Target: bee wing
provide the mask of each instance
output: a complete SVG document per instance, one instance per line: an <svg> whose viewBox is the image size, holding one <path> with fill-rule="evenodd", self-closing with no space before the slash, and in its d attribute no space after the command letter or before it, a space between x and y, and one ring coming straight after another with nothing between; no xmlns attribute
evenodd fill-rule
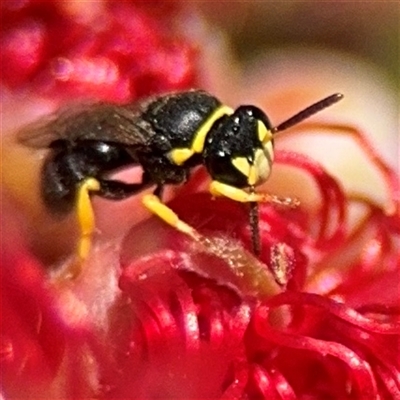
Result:
<svg viewBox="0 0 400 400"><path fill-rule="evenodd" d="M74 142L79 141L92 140L110 142L136 147L145 145L149 139L154 133L151 128L150 124L140 118L141 108L134 105L122 106L106 103L96 103L94 104L82 104L76 105L29 125L20 131L18 135L18 141L26 146L36 148L45 148L50 146L53 141L60 140L64 140Z"/></svg>
<svg viewBox="0 0 400 400"><path fill-rule="evenodd" d="M28 147L37 148L47 148L54 141L61 138L56 130L53 126L55 119L55 115L51 116L43 117L36 121L24 127L18 132L17 137L18 142Z"/></svg>

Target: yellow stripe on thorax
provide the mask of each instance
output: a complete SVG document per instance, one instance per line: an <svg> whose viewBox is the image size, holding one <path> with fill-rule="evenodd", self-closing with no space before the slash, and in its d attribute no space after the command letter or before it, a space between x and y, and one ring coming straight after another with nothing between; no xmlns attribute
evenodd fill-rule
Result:
<svg viewBox="0 0 400 400"><path fill-rule="evenodd" d="M226 106L220 106L211 114L195 133L193 142L190 148L177 148L170 151L169 157L174 164L179 166L183 164L191 157L196 153L202 153L206 137L212 126L218 119L225 115L230 115L234 112L232 109Z"/></svg>
<svg viewBox="0 0 400 400"><path fill-rule="evenodd" d="M224 105L217 108L210 116L200 127L196 133L194 140L192 144L192 148L195 153L201 153L203 150L206 137L212 126L218 119L225 115L231 115L235 111L229 107Z"/></svg>

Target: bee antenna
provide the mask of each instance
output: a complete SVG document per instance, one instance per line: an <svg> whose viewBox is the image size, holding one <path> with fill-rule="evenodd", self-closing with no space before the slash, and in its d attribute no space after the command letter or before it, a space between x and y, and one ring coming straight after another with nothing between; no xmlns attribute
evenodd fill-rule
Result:
<svg viewBox="0 0 400 400"><path fill-rule="evenodd" d="M275 133L285 130L297 124L313 115L322 110L332 105L341 100L344 96L340 93L336 93L329 96L315 103L303 110L293 116L287 120L283 122L276 127L272 129L272 132Z"/></svg>

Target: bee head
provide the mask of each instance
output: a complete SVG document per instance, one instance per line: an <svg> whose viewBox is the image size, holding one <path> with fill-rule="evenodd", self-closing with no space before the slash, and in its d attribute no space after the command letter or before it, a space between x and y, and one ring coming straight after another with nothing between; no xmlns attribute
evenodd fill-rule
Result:
<svg viewBox="0 0 400 400"><path fill-rule="evenodd" d="M269 176L273 159L273 133L271 123L263 111L253 106L240 106L233 114L224 116L214 123L207 137L203 153L204 164L213 180L239 188L248 187L253 187L265 181Z"/></svg>

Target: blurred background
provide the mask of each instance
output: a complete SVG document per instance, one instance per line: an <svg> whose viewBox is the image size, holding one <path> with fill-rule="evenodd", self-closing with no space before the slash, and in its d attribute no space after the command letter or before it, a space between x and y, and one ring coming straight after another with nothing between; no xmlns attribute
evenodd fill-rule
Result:
<svg viewBox="0 0 400 400"><path fill-rule="evenodd" d="M391 83L398 88L400 87L400 2L394 1L376 1L368 2L354 1L350 2L294 1L277 2L259 1L239 1L234 2L224 1L199 3L199 7L213 26L220 27L227 32L233 50L240 61L248 61L256 58L267 49L296 46L299 50L311 46L351 53L380 67L386 74Z"/></svg>

